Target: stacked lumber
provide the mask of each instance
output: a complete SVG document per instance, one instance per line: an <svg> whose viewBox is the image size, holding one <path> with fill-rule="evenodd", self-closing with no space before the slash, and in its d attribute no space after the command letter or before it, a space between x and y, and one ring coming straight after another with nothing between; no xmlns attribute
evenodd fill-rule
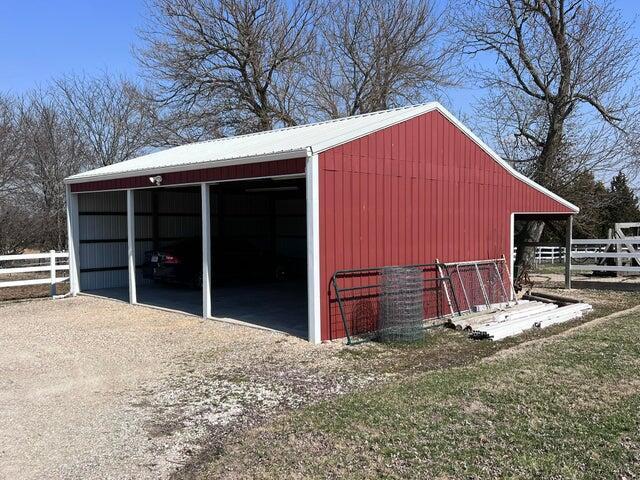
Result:
<svg viewBox="0 0 640 480"><path fill-rule="evenodd" d="M472 338L486 338L494 340L499 340L516 335L533 328L544 328L556 324L579 318L592 309L591 305L584 303L573 303L561 306L554 303L538 301L521 301L517 304L513 304L501 309L495 310L489 313L473 314L453 318L449 321L456 327L470 332Z"/></svg>

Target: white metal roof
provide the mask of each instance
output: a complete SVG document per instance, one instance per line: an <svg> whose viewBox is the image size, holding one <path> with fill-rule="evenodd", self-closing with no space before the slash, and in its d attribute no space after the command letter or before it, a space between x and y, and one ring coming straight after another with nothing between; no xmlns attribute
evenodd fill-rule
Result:
<svg viewBox="0 0 640 480"><path fill-rule="evenodd" d="M265 156L269 159L279 159L306 156L308 149L316 153L422 114L437 107L435 102L360 115L322 122L232 137L227 137L170 148L126 161L92 170L69 177L69 180L86 180L121 174L140 174L147 171L159 172L167 168L183 170L215 166L226 163L231 160L252 159L263 161Z"/></svg>
<svg viewBox="0 0 640 480"><path fill-rule="evenodd" d="M502 159L437 101L424 104L398 108L304 125L183 145L156 152L115 164L91 170L68 177L65 181L69 183L79 183L96 180L103 180L148 174L153 174L237 164L304 157L321 152L436 109L451 121L484 150L497 162L513 175L539 191L553 198L574 211L579 211L578 207L551 192L517 171Z"/></svg>

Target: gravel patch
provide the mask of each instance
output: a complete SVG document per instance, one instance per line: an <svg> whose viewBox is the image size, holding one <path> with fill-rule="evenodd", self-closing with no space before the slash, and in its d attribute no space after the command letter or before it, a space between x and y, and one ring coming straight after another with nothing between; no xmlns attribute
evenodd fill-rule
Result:
<svg viewBox="0 0 640 480"><path fill-rule="evenodd" d="M182 315L96 298L82 296L68 299L35 301L0 305L0 478L165 478L177 474L197 456L214 454L230 435L279 413L369 384L375 376L354 370L344 355L336 355L345 347L339 343L314 346L300 339L281 334Z"/></svg>

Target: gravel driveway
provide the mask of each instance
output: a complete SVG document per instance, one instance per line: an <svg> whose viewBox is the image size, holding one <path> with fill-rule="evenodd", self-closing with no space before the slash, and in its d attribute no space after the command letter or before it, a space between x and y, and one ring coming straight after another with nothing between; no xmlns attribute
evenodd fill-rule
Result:
<svg viewBox="0 0 640 480"><path fill-rule="evenodd" d="M297 338L241 326L227 324L95 298L82 296L75 298L0 305L0 478L164 478L180 472L182 467L200 454L204 438L208 449L217 441L222 445L228 436L282 410L334 395L369 382L369 378L353 374L337 351L345 347L339 344L313 346Z"/></svg>

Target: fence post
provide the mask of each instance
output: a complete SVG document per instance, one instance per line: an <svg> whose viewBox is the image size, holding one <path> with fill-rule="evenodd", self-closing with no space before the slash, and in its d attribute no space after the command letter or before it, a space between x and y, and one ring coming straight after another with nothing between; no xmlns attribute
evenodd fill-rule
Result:
<svg viewBox="0 0 640 480"><path fill-rule="evenodd" d="M50 250L50 284L51 282L50 288L50 292L52 297L56 296L57 291L56 286L56 259L55 250Z"/></svg>
<svg viewBox="0 0 640 480"><path fill-rule="evenodd" d="M564 251L565 267L565 289L571 289L571 269L572 237L573 215L569 215L566 223L565 238L565 247Z"/></svg>

